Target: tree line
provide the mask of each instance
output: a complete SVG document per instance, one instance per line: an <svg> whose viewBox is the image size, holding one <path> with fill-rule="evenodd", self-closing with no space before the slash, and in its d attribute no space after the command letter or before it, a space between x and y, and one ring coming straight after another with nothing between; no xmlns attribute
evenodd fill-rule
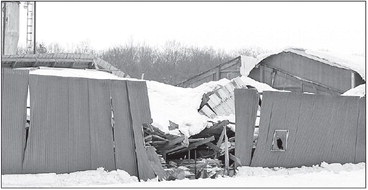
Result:
<svg viewBox="0 0 368 190"><path fill-rule="evenodd" d="M93 54L108 62L134 78L143 78L147 80L153 80L174 85L202 72L207 70L232 59L240 55L256 56L264 51L258 48L249 48L232 51L231 53L211 48L188 47L174 41L169 41L162 47L154 47L143 44L133 43L113 47L100 51L94 51L87 42L82 42L71 49L66 49L57 44L50 44L46 45L43 43L37 44L37 53L84 53ZM18 53L25 53L25 49L19 49Z"/></svg>

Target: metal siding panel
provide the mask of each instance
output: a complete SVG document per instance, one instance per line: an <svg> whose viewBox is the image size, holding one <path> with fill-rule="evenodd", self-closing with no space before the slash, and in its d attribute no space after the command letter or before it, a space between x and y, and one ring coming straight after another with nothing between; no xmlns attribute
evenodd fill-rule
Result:
<svg viewBox="0 0 368 190"><path fill-rule="evenodd" d="M129 102L132 120L133 130L136 149L138 167L139 179L144 180L150 179L155 177L153 170L149 162L144 145L143 133L143 129L142 124L145 123L151 123L152 121L150 112L148 95L146 83L141 81L127 81Z"/></svg>
<svg viewBox="0 0 368 190"><path fill-rule="evenodd" d="M28 81L29 76L28 71L18 71L7 69L2 68L2 93L1 100L2 104L1 121L2 156L1 161L2 174L18 174L22 172L22 163L24 154L25 138L26 109Z"/></svg>
<svg viewBox="0 0 368 190"><path fill-rule="evenodd" d="M95 169L99 167L103 167L109 171L116 169L115 164L113 148L113 138L111 122L111 104L109 86L109 80L104 80L88 79L89 99L89 110L91 147L91 159L92 168Z"/></svg>
<svg viewBox="0 0 368 190"><path fill-rule="evenodd" d="M88 79L82 78L69 78L69 136L68 134L69 142L69 172L79 171L93 169L91 163L91 142L90 135L89 112L88 83Z"/></svg>
<svg viewBox="0 0 368 190"><path fill-rule="evenodd" d="M356 150L355 157L355 163L364 162L366 161L366 116L366 98L364 97L365 98L361 98L358 100L359 112L358 120L357 133Z"/></svg>
<svg viewBox="0 0 368 190"><path fill-rule="evenodd" d="M253 144L253 138L255 127L255 123L259 99L258 92L255 90L249 89L251 90L245 89L235 89L235 112L236 116L235 141L235 156L239 158L243 166L249 166L251 161L251 155Z"/></svg>
<svg viewBox="0 0 368 190"><path fill-rule="evenodd" d="M131 175L138 176L137 156L135 152L135 144L134 138L131 118L127 90L127 81L113 80L111 83L111 87L112 105L114 113L114 122L115 120L114 129L115 151L116 161L116 165L117 169L121 169L126 171Z"/></svg>
<svg viewBox="0 0 368 190"><path fill-rule="evenodd" d="M29 139L27 145L24 167L26 173L36 173L47 172L64 173L68 171L68 138L66 138L68 135L68 81L66 78L35 75L30 75L30 93L31 115L31 123L29 131Z"/></svg>
<svg viewBox="0 0 368 190"><path fill-rule="evenodd" d="M260 116L259 133L255 151L253 157L251 161L251 166L261 166L263 161L263 155L266 155L267 151L266 147L266 143L269 131L269 126L270 120L272 116L272 112L273 102L271 98L267 97L272 96L269 91L264 91L262 97L262 102Z"/></svg>
<svg viewBox="0 0 368 190"><path fill-rule="evenodd" d="M261 116L260 133L254 157L251 166L274 167L286 167L309 166L321 163L323 161L330 163L336 162L343 163L354 162L356 131L358 112L357 97L321 96L322 95L299 94L275 92L265 92L263 95L263 102ZM271 147L274 131L278 129L284 129L289 130L288 146L286 152L279 152L271 151Z"/></svg>

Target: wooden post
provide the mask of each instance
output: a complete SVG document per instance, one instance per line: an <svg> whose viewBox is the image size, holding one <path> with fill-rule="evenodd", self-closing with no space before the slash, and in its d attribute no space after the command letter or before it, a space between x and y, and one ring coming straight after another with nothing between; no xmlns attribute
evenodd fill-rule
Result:
<svg viewBox="0 0 368 190"><path fill-rule="evenodd" d="M229 158L228 143L228 138L226 132L226 126L224 126L224 135L225 143L224 141L225 149L225 170L224 174L227 175L229 175Z"/></svg>
<svg viewBox="0 0 368 190"><path fill-rule="evenodd" d="M194 151L194 156L195 162L194 169L195 177L197 175L196 170L196 148Z"/></svg>

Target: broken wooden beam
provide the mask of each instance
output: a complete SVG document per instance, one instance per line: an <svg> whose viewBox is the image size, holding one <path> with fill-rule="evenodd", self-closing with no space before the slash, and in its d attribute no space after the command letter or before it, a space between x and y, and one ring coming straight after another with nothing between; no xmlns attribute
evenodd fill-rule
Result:
<svg viewBox="0 0 368 190"><path fill-rule="evenodd" d="M218 153L221 153L221 148L220 148L211 142L209 142L205 144L207 145L207 146L213 150Z"/></svg>
<svg viewBox="0 0 368 190"><path fill-rule="evenodd" d="M235 165L235 169L238 165L239 166L243 165L241 164L241 160L235 156L233 154L229 153L229 158L235 162L236 164Z"/></svg>
<svg viewBox="0 0 368 190"><path fill-rule="evenodd" d="M214 140L215 140L214 136L212 136L210 137L200 141L195 142L191 144L189 144L189 146L183 149L177 151L173 151L167 154L176 154L176 153L188 151L196 148L199 146L203 145Z"/></svg>

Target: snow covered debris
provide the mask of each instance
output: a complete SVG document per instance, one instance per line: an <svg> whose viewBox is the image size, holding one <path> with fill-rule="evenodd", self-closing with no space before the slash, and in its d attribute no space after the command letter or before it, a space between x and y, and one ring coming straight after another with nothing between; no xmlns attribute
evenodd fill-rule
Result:
<svg viewBox="0 0 368 190"><path fill-rule="evenodd" d="M209 118L199 113L198 110L201 103L203 94L213 91L231 82L227 79L222 79L219 81L212 81L201 85L195 88L187 88L177 87L153 81L147 81L147 85L150 104L151 114L153 121L153 126L157 127L164 132L179 136L181 131L187 137L197 134L207 127L213 126L208 121L218 122L219 121L228 120L231 122L235 122L235 115L231 114L227 116L218 116L212 119ZM268 91L279 91L266 84L258 82L250 78L244 76L240 78L245 85L249 85L255 87L259 92ZM179 129L173 130L169 130L169 120L179 125ZM234 125L230 129L235 130Z"/></svg>
<svg viewBox="0 0 368 190"><path fill-rule="evenodd" d="M365 89L366 85L364 84L362 84L358 86L345 92L345 93L341 95L346 96L357 96L362 97L367 94L366 93Z"/></svg>
<svg viewBox="0 0 368 190"><path fill-rule="evenodd" d="M280 90L275 89L268 85L269 84L259 82L254 80L254 79L244 76L243 76L241 77L240 77L243 82L247 85L248 85L252 86L256 88L258 92L269 91L282 91Z"/></svg>
<svg viewBox="0 0 368 190"><path fill-rule="evenodd" d="M163 131L170 134L179 135L180 132L189 137L198 133L204 129L207 125L207 117L198 113L198 109L200 105L203 94L212 91L229 82L226 78L221 80L205 83L195 88L187 88L177 87L153 81L147 81L148 94L150 103L151 115L153 121L153 125ZM170 120L179 125L179 130L168 130L169 123Z"/></svg>
<svg viewBox="0 0 368 190"><path fill-rule="evenodd" d="M138 182L138 178L134 176L131 176L126 172L122 170L116 170L109 172L105 171L104 168L99 168L96 170L92 170L76 172L68 174L42 173L44 174L32 174L10 175L2 175L2 187L86 187L104 185L125 184L127 183Z"/></svg>

